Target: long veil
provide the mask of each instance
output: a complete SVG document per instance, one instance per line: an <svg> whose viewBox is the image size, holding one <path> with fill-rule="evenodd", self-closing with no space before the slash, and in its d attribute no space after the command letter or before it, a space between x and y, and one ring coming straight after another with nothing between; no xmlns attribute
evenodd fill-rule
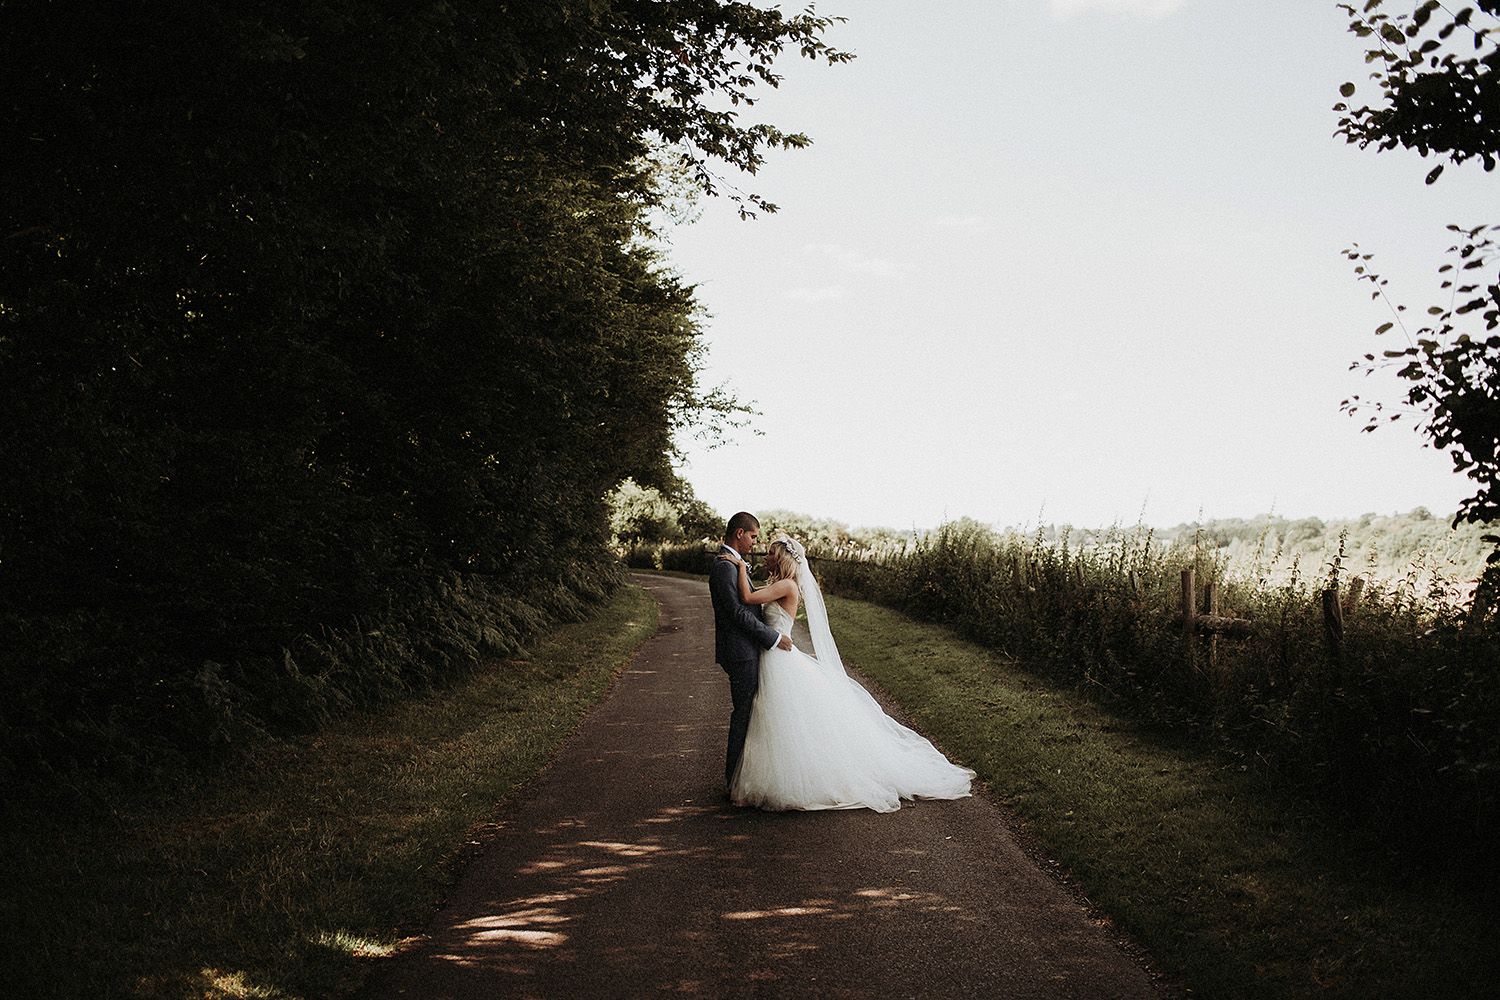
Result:
<svg viewBox="0 0 1500 1000"><path fill-rule="evenodd" d="M821 591L811 570L804 547L794 539L787 537L780 539L785 542L797 565L797 583L799 587L813 645L814 655L822 668L844 675L844 668L828 622L826 607Z"/></svg>

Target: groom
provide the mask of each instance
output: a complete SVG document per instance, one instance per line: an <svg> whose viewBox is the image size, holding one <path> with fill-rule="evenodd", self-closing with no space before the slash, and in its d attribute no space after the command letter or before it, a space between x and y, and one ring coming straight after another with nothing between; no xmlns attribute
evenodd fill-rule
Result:
<svg viewBox="0 0 1500 1000"><path fill-rule="evenodd" d="M715 622L715 657L729 677L732 704L725 772L726 791L733 779L745 744L752 707L759 681L759 657L761 650L777 646L785 650L793 648L790 638L763 624L761 606L746 604L740 597L737 566L729 559L715 559L710 570L709 587ZM740 511L728 520L722 546L746 558L759 540L760 524L752 514Z"/></svg>

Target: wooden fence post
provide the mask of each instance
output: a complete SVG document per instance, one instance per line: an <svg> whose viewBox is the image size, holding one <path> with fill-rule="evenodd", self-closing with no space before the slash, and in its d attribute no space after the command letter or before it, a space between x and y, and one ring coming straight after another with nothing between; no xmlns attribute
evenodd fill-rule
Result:
<svg viewBox="0 0 1500 1000"><path fill-rule="evenodd" d="M1205 587L1205 602L1207 606L1207 615L1216 618L1220 615L1219 602L1219 590L1217 582L1211 580ZM1209 645L1209 656L1210 666L1216 666L1219 635L1217 630L1212 630L1210 634Z"/></svg>
<svg viewBox="0 0 1500 1000"><path fill-rule="evenodd" d="M1188 653L1190 661L1197 670L1195 636L1206 633L1208 637L1210 664L1216 666L1220 634L1243 637L1256 634L1255 621L1239 618L1225 617L1221 614L1219 585L1215 580L1205 584L1204 597L1206 613L1198 615L1195 571L1190 568L1181 570L1181 625L1188 642ZM1136 585L1139 579L1132 574L1132 586Z"/></svg>
<svg viewBox="0 0 1500 1000"><path fill-rule="evenodd" d="M1185 641L1189 668L1195 675L1199 670L1196 658L1196 643L1195 638L1197 617L1195 572L1192 568L1182 570L1181 578L1182 626Z"/></svg>
<svg viewBox="0 0 1500 1000"><path fill-rule="evenodd" d="M1349 591L1342 603L1342 613L1346 616L1353 610L1361 597L1365 582L1364 577L1355 577L1351 580Z"/></svg>
<svg viewBox="0 0 1500 1000"><path fill-rule="evenodd" d="M1343 633L1343 622L1342 607L1339 601L1337 586L1325 589L1322 593L1322 600L1325 628L1331 643L1336 652L1341 641Z"/></svg>

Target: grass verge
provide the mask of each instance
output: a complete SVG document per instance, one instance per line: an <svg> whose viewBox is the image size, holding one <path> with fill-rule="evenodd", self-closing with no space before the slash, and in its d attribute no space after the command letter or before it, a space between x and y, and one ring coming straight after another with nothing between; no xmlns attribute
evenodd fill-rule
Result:
<svg viewBox="0 0 1500 1000"><path fill-rule="evenodd" d="M293 998L344 995L363 981L366 957L387 953L432 913L475 826L544 765L589 707L603 697L616 670L657 627L657 605L648 591L626 586L587 623L562 627L533 643L529 660L494 662L468 682L372 715L355 717L313 736L256 747L231 772L185 779L171 794L115 795L68 808L7 805L0 835L0 877L7 888L0 906L0 996L40 998Z"/></svg>
<svg viewBox="0 0 1500 1000"><path fill-rule="evenodd" d="M871 604L828 598L843 658L880 683L927 734L971 768L1024 820L1043 853L1060 864L1080 890L1152 953L1161 969L1195 996L1218 998L1489 998L1500 979L1500 935L1494 896L1421 877L1371 845L1351 844L1319 809L1264 783L1238 763L1202 754L1162 733L1120 718L1070 691L1050 688L998 654L955 638L952 632Z"/></svg>

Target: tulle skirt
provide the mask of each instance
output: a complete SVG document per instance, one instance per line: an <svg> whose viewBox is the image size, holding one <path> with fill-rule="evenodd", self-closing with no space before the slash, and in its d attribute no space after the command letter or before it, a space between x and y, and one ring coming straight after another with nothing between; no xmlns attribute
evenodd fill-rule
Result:
<svg viewBox="0 0 1500 1000"><path fill-rule="evenodd" d="M974 771L951 764L926 738L891 719L865 689L839 669L829 669L799 650L785 651L775 648L762 653L759 686L752 713L744 752L730 790L735 803L772 810L869 808L878 812L896 812L904 798L954 799L970 795Z"/></svg>

